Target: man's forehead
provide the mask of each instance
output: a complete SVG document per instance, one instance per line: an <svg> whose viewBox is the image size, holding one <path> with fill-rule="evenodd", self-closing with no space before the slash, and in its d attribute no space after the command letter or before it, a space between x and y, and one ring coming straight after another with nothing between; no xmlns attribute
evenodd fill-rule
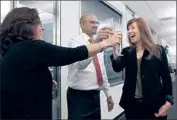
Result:
<svg viewBox="0 0 177 120"><path fill-rule="evenodd" d="M84 20L95 20L93 21L97 20L97 17L94 15L90 15L92 14L86 16L85 15Z"/></svg>

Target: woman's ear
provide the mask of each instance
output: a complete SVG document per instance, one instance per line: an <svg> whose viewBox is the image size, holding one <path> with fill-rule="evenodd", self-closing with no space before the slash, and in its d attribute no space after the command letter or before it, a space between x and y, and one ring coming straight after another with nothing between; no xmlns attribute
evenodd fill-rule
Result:
<svg viewBox="0 0 177 120"><path fill-rule="evenodd" d="M42 40L43 38L42 37L42 33L43 29L41 24L36 26L35 26L33 30L34 38L34 39L38 40Z"/></svg>

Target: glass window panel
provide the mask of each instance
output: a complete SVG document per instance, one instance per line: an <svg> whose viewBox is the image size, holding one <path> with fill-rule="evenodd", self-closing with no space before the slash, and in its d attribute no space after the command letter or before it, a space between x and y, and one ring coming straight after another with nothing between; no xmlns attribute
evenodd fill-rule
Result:
<svg viewBox="0 0 177 120"><path fill-rule="evenodd" d="M127 7L126 8L126 16L127 20L126 18L127 22L134 17L135 14Z"/></svg>

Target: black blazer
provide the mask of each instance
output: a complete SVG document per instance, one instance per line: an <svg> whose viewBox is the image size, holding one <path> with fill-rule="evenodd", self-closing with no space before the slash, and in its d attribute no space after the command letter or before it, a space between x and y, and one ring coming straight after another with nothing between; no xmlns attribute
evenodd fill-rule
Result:
<svg viewBox="0 0 177 120"><path fill-rule="evenodd" d="M168 64L166 55L165 51L163 47L158 45L161 49L161 54L160 58L158 58L154 56L153 55L151 59L147 59L148 54L150 53L146 50L145 50L142 58L141 69L142 88L143 90L143 100L145 104L146 105L155 111L157 111L166 101L166 96L172 96L172 83L169 70L168 68ZM111 55L112 66L114 71L116 72L120 72L121 71L125 68L125 78L122 95L120 102L120 106L124 108L125 109L131 106L131 102L133 99L135 95L136 84L137 78L137 61L136 48L134 47L127 47L122 50L122 52L123 56L118 57L115 61L113 58L113 55Z"/></svg>
<svg viewBox="0 0 177 120"><path fill-rule="evenodd" d="M1 119L24 119L22 120L29 119L34 119L38 120L40 119L47 120L52 119L52 77L50 72L48 68L50 66L61 66L65 65L88 58L88 51L85 46L81 46L77 48L67 48L50 44L40 40L26 40L12 45L7 52L0 61L0 79L1 87L0 85L1 113Z"/></svg>

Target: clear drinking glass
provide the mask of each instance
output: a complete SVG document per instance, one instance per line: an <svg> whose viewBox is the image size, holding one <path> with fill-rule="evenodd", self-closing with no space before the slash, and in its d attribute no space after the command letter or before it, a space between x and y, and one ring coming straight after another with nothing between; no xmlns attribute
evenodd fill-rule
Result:
<svg viewBox="0 0 177 120"><path fill-rule="evenodd" d="M116 31L119 32L120 31L122 35L122 40L120 41L120 45L118 45L116 46L118 50L118 54L119 56L123 56L121 53L121 52L123 45L122 43L124 30L123 27L124 26L117 23L114 23L114 25L113 29L115 33Z"/></svg>
<svg viewBox="0 0 177 120"><path fill-rule="evenodd" d="M111 29L112 31L113 29L113 32L117 31L121 31L123 35L123 25L120 25L118 22L118 20L114 20L114 18L109 18L107 19L103 20L105 21L100 21L100 26L99 24L98 30L102 28L107 27ZM120 45L115 46L117 47L119 56L122 56L121 52L122 46L122 41L121 39ZM111 49L113 48L109 48L107 50Z"/></svg>
<svg viewBox="0 0 177 120"><path fill-rule="evenodd" d="M114 30L114 23L115 25L114 20L113 18L108 18L110 19L106 19L105 22L105 27L107 27L111 29L112 30Z"/></svg>
<svg viewBox="0 0 177 120"><path fill-rule="evenodd" d="M100 21L100 26L99 24L98 30L103 28L106 27L111 29L112 31L114 28L114 19L112 18L108 18L102 21ZM105 50L106 51L108 51L112 49L112 47L110 47Z"/></svg>

